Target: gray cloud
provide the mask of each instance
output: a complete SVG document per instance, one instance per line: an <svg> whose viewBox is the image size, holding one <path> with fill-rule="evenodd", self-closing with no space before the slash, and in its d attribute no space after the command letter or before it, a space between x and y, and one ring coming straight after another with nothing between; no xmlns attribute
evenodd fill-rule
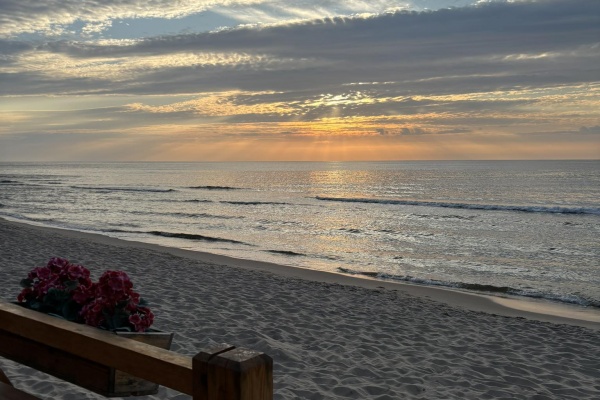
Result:
<svg viewBox="0 0 600 400"><path fill-rule="evenodd" d="M210 6L214 5L214 1L206 0L101 0L46 0L42 1L32 0L0 0L0 35L7 36L23 33L39 32L49 35L58 35L63 34L66 27L71 24L78 21L93 23L103 22L117 18L149 18L153 17L174 18L185 16L205 10ZM231 4L242 4L247 2L241 0L224 2Z"/></svg>
<svg viewBox="0 0 600 400"><path fill-rule="evenodd" d="M214 52L251 55L256 60L223 65L203 64L141 68L132 78L113 82L89 75L86 79L55 78L40 71L30 71L13 59L14 69L23 68L2 91L6 94L68 92L124 93L139 94L164 93L188 93L235 89L252 91L269 90L292 92L303 90L339 90L339 85L373 80L397 82L389 87L373 87L373 91L385 92L392 89L398 94L463 93L513 87L554 85L596 81L600 70L600 2L593 0L550 0L540 2L492 3L479 6L419 13L403 12L364 18L334 18L266 28L242 28L210 33L156 37L120 45L62 41L41 43L34 52L59 55L81 61L106 59L123 60L159 56L170 57L181 53L202 55ZM30 51L29 45L18 42L5 42L0 44L15 53Z"/></svg>
<svg viewBox="0 0 600 400"><path fill-rule="evenodd" d="M600 125L596 125L598 126L582 127L581 127L579 131L580 133L589 134L600 134Z"/></svg>
<svg viewBox="0 0 600 400"><path fill-rule="evenodd" d="M383 136L408 136L469 133L472 126L503 128L538 123L552 125L559 117L553 115L554 104L589 101L578 109L579 117L565 117L573 131L582 125L580 133L597 133L597 114L600 68L600 0L547 0L535 2L495 2L473 7L440 10L433 12L401 12L365 17L323 19L263 27L245 27L208 33L163 36L131 41L50 41L0 40L0 96L44 95L95 96L125 95L144 105L146 95L187 95L191 98L220 97L214 102L230 104L233 111L219 116L189 104L181 105L174 99L170 108L159 111L141 107L136 110L123 106L57 113L31 113L11 127L18 132L50 131L61 132L83 130L106 132L155 124L248 123L288 123L337 118L365 118L370 133L376 132ZM257 111L247 108L283 103L285 110L275 107ZM283 132L302 133L294 128L283 127Z"/></svg>

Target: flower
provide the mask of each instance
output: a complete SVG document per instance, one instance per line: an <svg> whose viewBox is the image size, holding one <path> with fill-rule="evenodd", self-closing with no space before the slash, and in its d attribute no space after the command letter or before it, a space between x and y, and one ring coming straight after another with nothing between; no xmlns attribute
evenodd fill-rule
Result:
<svg viewBox="0 0 600 400"><path fill-rule="evenodd" d="M133 290L133 284L127 274L122 271L105 271L97 283L91 282L89 270L80 265L71 264L68 260L60 258L52 258L45 267L34 268L21 283L23 289L16 299L29 308L53 314L75 322L83 323L108 330L133 330L138 332L145 331L153 324L154 316L150 309L145 306L139 294Z"/></svg>
<svg viewBox="0 0 600 400"><path fill-rule="evenodd" d="M70 320L76 320L77 316L73 311L74 304L71 298L75 290L91 287L92 283L89 270L80 265L71 264L68 260L60 258L51 258L45 267L38 267L29 272L27 278L21 281L22 290L17 297L18 301L33 309L58 315Z"/></svg>
<svg viewBox="0 0 600 400"><path fill-rule="evenodd" d="M150 309L141 305L142 301L138 293L133 290L133 285L128 275L122 271L106 271L92 289L92 291L89 296L90 301L83 305L81 315L87 324L97 326L102 326L112 330L131 325L135 331L146 331L152 323L154 318L153 314Z"/></svg>

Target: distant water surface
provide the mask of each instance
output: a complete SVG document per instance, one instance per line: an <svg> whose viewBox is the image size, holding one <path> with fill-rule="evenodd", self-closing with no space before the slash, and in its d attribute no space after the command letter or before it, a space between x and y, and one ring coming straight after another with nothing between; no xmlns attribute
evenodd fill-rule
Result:
<svg viewBox="0 0 600 400"><path fill-rule="evenodd" d="M0 163L0 216L31 223L99 233L109 236L312 269L366 275L409 282L548 299L600 308L600 161L471 161L467 162L222 163Z"/></svg>

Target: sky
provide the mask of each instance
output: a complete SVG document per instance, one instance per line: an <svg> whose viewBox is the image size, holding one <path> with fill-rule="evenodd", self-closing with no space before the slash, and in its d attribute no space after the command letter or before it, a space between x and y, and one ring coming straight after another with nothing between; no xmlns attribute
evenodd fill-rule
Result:
<svg viewBox="0 0 600 400"><path fill-rule="evenodd" d="M407 0L403 1L371 0L0 0L0 161L306 161L484 159L600 159L600 0Z"/></svg>

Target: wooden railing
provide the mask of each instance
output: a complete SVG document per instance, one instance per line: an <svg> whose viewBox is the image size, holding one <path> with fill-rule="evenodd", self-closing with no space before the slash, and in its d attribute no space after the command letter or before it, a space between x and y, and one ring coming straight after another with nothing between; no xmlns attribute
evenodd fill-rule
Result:
<svg viewBox="0 0 600 400"><path fill-rule="evenodd" d="M4 357L87 388L99 385L107 370L113 368L193 396L193 400L271 400L273 396L273 363L271 358L263 353L223 344L204 349L192 358L143 343L120 337L106 331L80 324L76 324L21 307L15 304L0 302L0 356ZM0 399L12 399L8 394L3 398L0 386Z"/></svg>

